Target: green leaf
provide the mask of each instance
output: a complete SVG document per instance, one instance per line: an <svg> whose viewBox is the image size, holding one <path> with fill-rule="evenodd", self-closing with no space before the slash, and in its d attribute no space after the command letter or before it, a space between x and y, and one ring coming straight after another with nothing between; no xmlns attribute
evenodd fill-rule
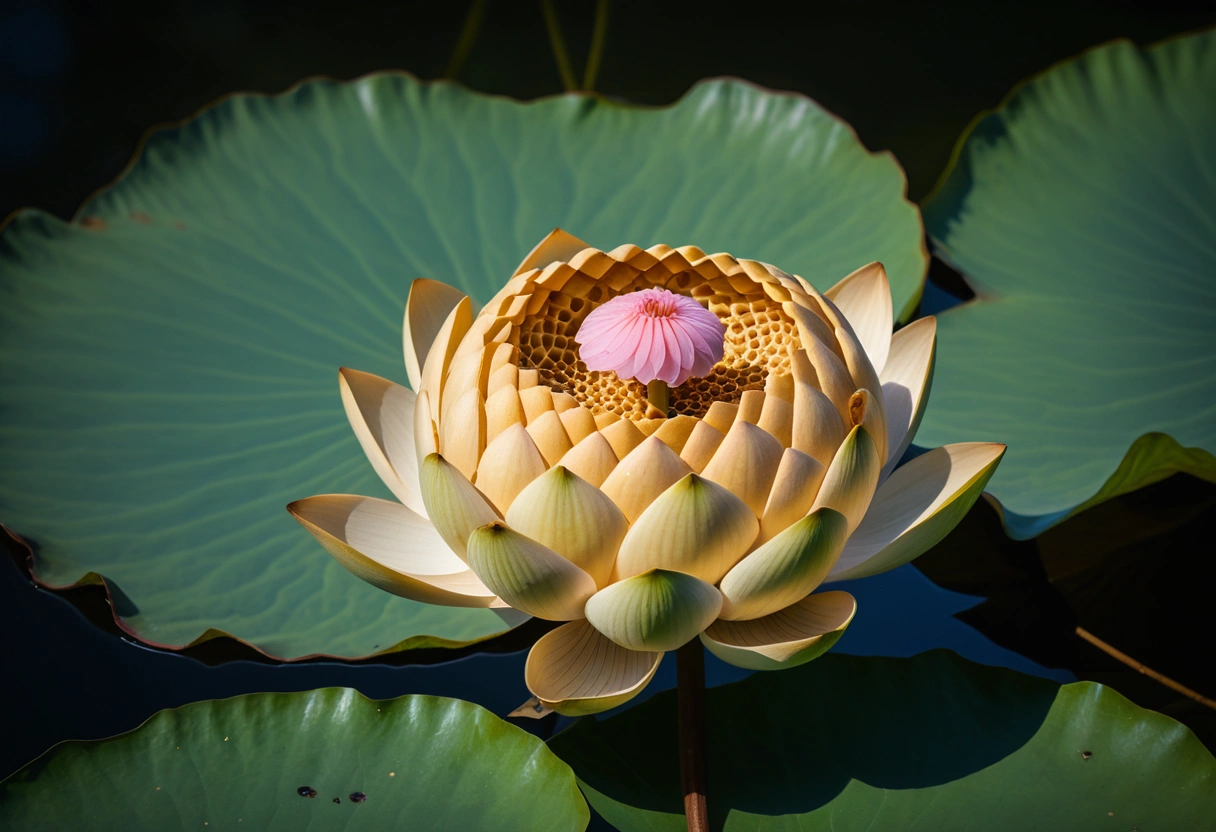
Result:
<svg viewBox="0 0 1216 832"><path fill-rule="evenodd" d="M1167 717L1137 707L1112 690L1089 682L1058 686L1045 680L968 662L941 649L907 659L827 655L810 664L707 690L710 827L738 831L910 832L981 828L988 830L1065 829L1196 828L1199 820L1216 816L1216 761L1190 731ZM550 740L550 747L573 767L592 806L619 830L683 830L675 694L669 690L622 714L598 721L586 719Z"/></svg>
<svg viewBox="0 0 1216 832"><path fill-rule="evenodd" d="M160 712L134 731L107 740L62 742L0 784L0 827L15 832L60 829L96 830L249 829L254 830L459 829L584 830L590 817L570 769L536 738L466 701L418 695L376 702L346 688L327 688L301 693L262 693L196 703ZM316 791L313 799L299 794L300 789Z"/></svg>
<svg viewBox="0 0 1216 832"><path fill-rule="evenodd" d="M960 440L997 440L1010 448L988 489L1002 504L1007 527L1015 538L1029 538L1085 508L1181 471L1216 481L1216 244L1216 95L1216 32L1210 30L1141 49L1123 40L1100 47L1024 82L998 109L978 118L960 143L951 168L925 204L926 224L939 254L964 274L978 298L940 315L934 387L916 442L932 446Z"/></svg>
<svg viewBox="0 0 1216 832"><path fill-rule="evenodd" d="M342 364L404 382L400 326L409 283L419 275L445 280L486 301L536 242L558 225L596 245L688 243L773 262L824 287L871 259L886 262L897 309L914 310L926 265L918 210L903 198L904 176L890 154L868 153L845 124L807 99L728 81L703 82L672 108L635 108L573 94L524 104L392 73L349 82L310 81L279 97L233 96L182 126L154 133L125 177L92 200L72 226L33 211L19 214L0 237L0 458L0 520L37 544L36 575L55 587L103 576L121 597L122 625L145 641L173 647L225 632L280 658L320 653L354 658L392 649L468 642L502 632L507 626L493 611L427 607L377 591L344 572L283 510L285 503L317 493L342 492L387 497L346 425L336 384Z"/></svg>

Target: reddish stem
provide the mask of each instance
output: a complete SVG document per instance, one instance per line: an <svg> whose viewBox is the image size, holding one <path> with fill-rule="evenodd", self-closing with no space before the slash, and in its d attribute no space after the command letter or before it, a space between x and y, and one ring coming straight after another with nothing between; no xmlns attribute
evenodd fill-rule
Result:
<svg viewBox="0 0 1216 832"><path fill-rule="evenodd" d="M687 827L690 832L709 832L709 822L707 808L707 771L704 664L703 647L699 639L695 638L676 651L677 662L679 717L679 735L681 778Z"/></svg>

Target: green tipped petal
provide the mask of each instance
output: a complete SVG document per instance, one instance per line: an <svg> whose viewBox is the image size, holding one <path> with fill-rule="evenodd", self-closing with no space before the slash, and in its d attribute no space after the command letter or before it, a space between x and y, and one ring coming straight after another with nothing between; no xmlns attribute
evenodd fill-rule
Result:
<svg viewBox="0 0 1216 832"><path fill-rule="evenodd" d="M832 459L812 508L831 507L847 517L850 532L857 528L865 513L875 492L882 464L877 447L864 427L859 425L852 429Z"/></svg>
<svg viewBox="0 0 1216 832"><path fill-rule="evenodd" d="M732 620L755 619L777 611L803 599L826 578L844 547L848 537L847 520L839 511L824 507L798 521L746 557L721 580L720 590L723 596L722 618Z"/></svg>
<svg viewBox="0 0 1216 832"><path fill-rule="evenodd" d="M809 596L796 604L764 617L745 621L717 621L701 634L701 640L709 650L722 660L739 667L754 670L777 670L804 664L826 653L839 639L855 615L856 603L851 594L841 591L832 591Z"/></svg>
<svg viewBox="0 0 1216 832"><path fill-rule="evenodd" d="M595 583L591 576L557 553L498 522L494 522L475 530L468 539L468 563L482 582L512 607L531 615L549 620L575 620L583 617L583 606L596 590Z"/></svg>
<svg viewBox="0 0 1216 832"><path fill-rule="evenodd" d="M689 641L715 620L721 607L722 599L718 589L696 577L680 572L655 569L614 584L595 594L586 604L586 617L591 625L618 645L636 651L661 651L674 650Z"/></svg>
<svg viewBox="0 0 1216 832"><path fill-rule="evenodd" d="M419 468L422 497L429 518L442 538L459 557L466 559L467 542L470 534L476 529L502 518L476 487L454 466L438 454L430 454L424 458Z"/></svg>

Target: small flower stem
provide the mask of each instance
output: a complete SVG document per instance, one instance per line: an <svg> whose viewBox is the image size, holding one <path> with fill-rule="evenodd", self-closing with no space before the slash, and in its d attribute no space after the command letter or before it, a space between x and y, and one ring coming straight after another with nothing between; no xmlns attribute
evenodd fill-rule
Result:
<svg viewBox="0 0 1216 832"><path fill-rule="evenodd" d="M559 75L566 91L576 91L579 87L568 56L565 42L552 0L541 0L541 7Z"/></svg>
<svg viewBox="0 0 1216 832"><path fill-rule="evenodd" d="M485 13L487 0L473 0L456 44L443 77L455 80L461 70L480 32Z"/></svg>
<svg viewBox="0 0 1216 832"><path fill-rule="evenodd" d="M647 413L648 418L664 418L668 417L670 393L669 386L665 382L656 379L647 383L647 396L650 406Z"/></svg>
<svg viewBox="0 0 1216 832"><path fill-rule="evenodd" d="M1141 663L1082 628L1078 626L1075 631L1078 636L1117 660L1140 673L1149 677L1182 695L1216 711L1216 701L1208 698Z"/></svg>
<svg viewBox="0 0 1216 832"><path fill-rule="evenodd" d="M709 832L709 823L707 808L707 768L704 664L703 645L697 637L676 650L678 684L679 740L682 790L688 832Z"/></svg>

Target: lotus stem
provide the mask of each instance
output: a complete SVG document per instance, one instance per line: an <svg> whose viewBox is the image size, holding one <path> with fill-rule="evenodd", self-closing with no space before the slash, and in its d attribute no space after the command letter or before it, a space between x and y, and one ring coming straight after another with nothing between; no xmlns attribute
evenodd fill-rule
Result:
<svg viewBox="0 0 1216 832"><path fill-rule="evenodd" d="M486 0L473 0L460 34L444 74L444 78L455 79L462 68L479 34L484 17L486 5Z"/></svg>
<svg viewBox="0 0 1216 832"><path fill-rule="evenodd" d="M578 84L569 58L564 39L552 0L541 0L541 7L558 71L564 87L567 92L578 90Z"/></svg>
<svg viewBox="0 0 1216 832"><path fill-rule="evenodd" d="M676 650L678 683L679 739L682 791L688 832L709 832L709 823L707 808L707 771L704 660L702 643L697 637Z"/></svg>
<svg viewBox="0 0 1216 832"><path fill-rule="evenodd" d="M608 18L609 0L597 0L596 14L591 44L585 68L582 89L586 91L593 91L602 57Z"/></svg>
<svg viewBox="0 0 1216 832"><path fill-rule="evenodd" d="M647 395L650 406L647 413L647 418L667 418L669 408L669 386L661 380L651 380L647 385Z"/></svg>
<svg viewBox="0 0 1216 832"><path fill-rule="evenodd" d="M1078 626L1075 633L1083 639L1122 663L1153 679L1180 694L1216 711L1216 702L1160 673L1136 660L1082 628Z"/></svg>

